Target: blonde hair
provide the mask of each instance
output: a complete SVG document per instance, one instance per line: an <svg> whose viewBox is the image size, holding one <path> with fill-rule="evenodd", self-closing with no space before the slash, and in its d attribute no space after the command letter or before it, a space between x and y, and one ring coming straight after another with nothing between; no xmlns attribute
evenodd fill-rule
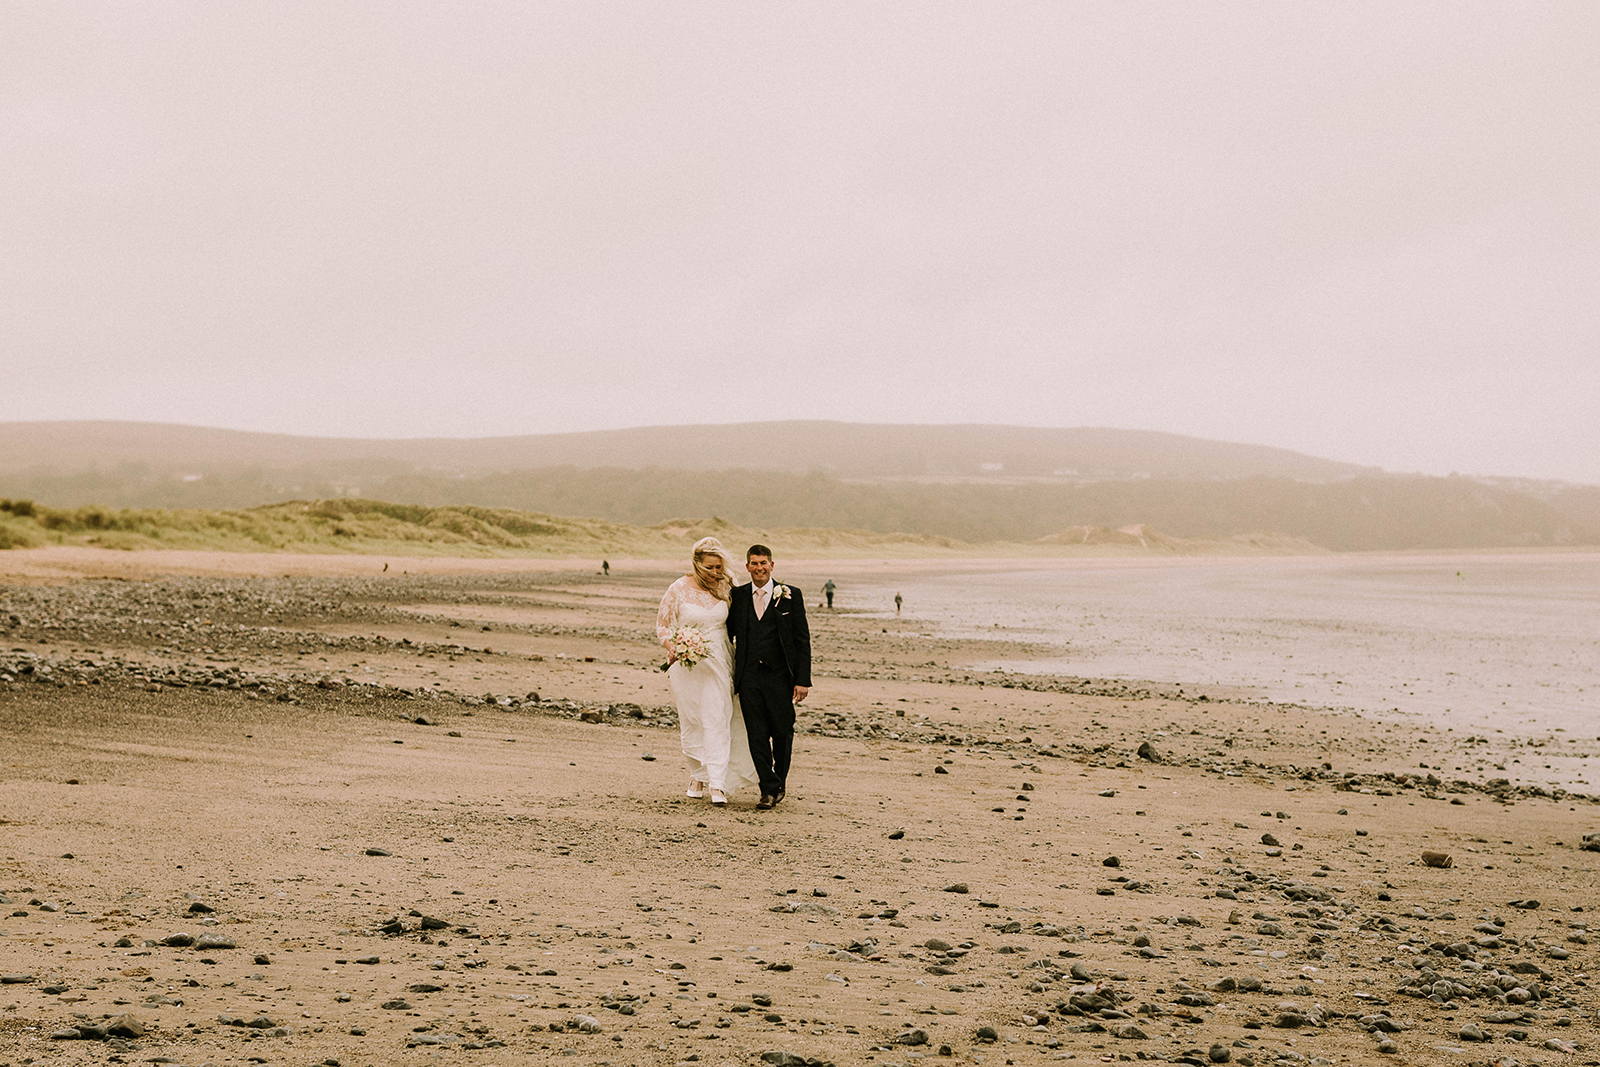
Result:
<svg viewBox="0 0 1600 1067"><path fill-rule="evenodd" d="M719 599L726 601L731 599L732 577L730 556L716 537L706 537L695 542L692 551L692 568L694 576L701 587ZM713 557L721 559L724 565L724 572L721 579L714 578L704 562Z"/></svg>

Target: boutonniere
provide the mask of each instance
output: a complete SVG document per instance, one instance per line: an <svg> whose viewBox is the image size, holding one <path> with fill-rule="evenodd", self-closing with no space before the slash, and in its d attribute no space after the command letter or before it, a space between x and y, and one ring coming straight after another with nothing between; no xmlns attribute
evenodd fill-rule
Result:
<svg viewBox="0 0 1600 1067"><path fill-rule="evenodd" d="M782 584L778 584L774 585L773 598L774 601L786 599L790 597L791 592L790 588Z"/></svg>

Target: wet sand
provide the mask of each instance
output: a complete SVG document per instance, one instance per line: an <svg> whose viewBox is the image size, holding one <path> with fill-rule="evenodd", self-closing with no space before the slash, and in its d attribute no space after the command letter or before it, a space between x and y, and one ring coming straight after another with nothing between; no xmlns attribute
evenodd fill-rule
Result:
<svg viewBox="0 0 1600 1067"><path fill-rule="evenodd" d="M1437 773L1436 767L1494 742L1173 687L976 673L963 665L997 655L904 621L812 610L818 685L802 716L789 798L769 813L743 793L727 811L685 798L675 730L651 625L671 569L637 562L602 580L590 562L392 560L111 553L117 569L74 557L0 585L0 932L0 1063L615 1063L1016 1063L1133 1058L1245 1063L1316 1062L1585 1062L1597 1058L1588 917L1599 904L1595 854L1578 849L1597 812L1589 798ZM132 1024L104 1042L94 1028L126 1014ZM165 943L222 934L234 948ZM818 599L805 565L787 575ZM1450 867L1425 866L1424 850L1450 854ZM1036 650L998 643L1009 660Z"/></svg>

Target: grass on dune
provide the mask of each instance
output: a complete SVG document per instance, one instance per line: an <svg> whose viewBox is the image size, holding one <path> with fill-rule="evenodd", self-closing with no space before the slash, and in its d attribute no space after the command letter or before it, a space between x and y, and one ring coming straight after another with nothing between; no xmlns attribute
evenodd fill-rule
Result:
<svg viewBox="0 0 1600 1067"><path fill-rule="evenodd" d="M119 509L102 507L54 508L27 501L0 500L0 549L60 545L78 545L127 550L147 549L458 556L592 556L676 557L699 536L717 535L738 552L740 541L772 537L780 531L744 530L718 519L674 520L650 528L600 520L567 518L509 509L462 506L432 507L343 498L289 502L244 509ZM787 551L806 550L937 553L966 547L947 538L811 529L782 531Z"/></svg>
<svg viewBox="0 0 1600 1067"><path fill-rule="evenodd" d="M1296 555L1326 551L1303 539L1268 533L1195 541L1169 537L1143 526L1114 529L1080 525L1028 543L992 542L973 544L939 536L811 527L745 528L720 519L674 519L649 527L596 519L561 517L513 509L459 505L429 506L340 498L287 502L240 509L54 508L27 501L0 499L0 549L71 545L128 550L148 549L469 557L588 557L679 558L697 538L715 534L736 554L753 542L772 544L786 557L889 558L1196 555Z"/></svg>

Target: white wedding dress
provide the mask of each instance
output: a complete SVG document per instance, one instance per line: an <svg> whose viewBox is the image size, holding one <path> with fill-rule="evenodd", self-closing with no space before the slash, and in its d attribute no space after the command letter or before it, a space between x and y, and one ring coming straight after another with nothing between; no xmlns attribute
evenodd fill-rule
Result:
<svg viewBox="0 0 1600 1067"><path fill-rule="evenodd" d="M703 591L693 579L682 576L669 587L660 605L657 623L658 639L666 646L675 627L692 626L702 631L711 655L691 667L675 661L667 673L679 720L682 748L691 778L730 795L741 786L759 782L749 750L745 726L732 685L732 648L726 627L729 604Z"/></svg>

